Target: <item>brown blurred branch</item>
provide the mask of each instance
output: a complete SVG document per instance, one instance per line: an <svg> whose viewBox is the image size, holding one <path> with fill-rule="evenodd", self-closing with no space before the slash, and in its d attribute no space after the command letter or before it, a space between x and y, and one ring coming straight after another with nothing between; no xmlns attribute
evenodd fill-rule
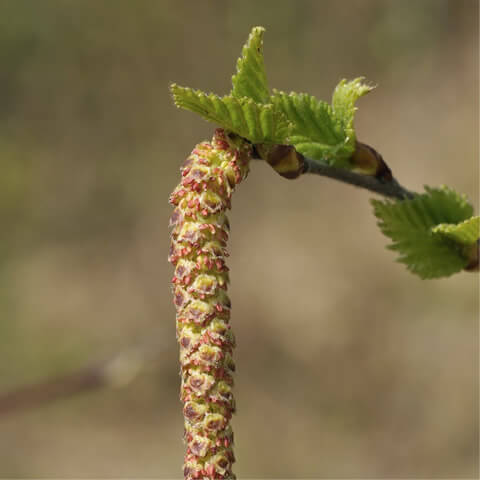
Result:
<svg viewBox="0 0 480 480"><path fill-rule="evenodd" d="M92 367L57 378L31 385L25 386L10 392L0 394L0 415L21 411L46 404L58 399L71 396L80 393L85 393L106 386L107 382L101 368L97 367Z"/></svg>
<svg viewBox="0 0 480 480"><path fill-rule="evenodd" d="M15 413L48 404L60 399L82 394L109 387L121 387L129 385L147 366L162 348L149 342L142 345L129 348L119 353L109 360L90 366L56 378L51 378L35 384L24 386L12 391L0 394L0 416L11 413Z"/></svg>

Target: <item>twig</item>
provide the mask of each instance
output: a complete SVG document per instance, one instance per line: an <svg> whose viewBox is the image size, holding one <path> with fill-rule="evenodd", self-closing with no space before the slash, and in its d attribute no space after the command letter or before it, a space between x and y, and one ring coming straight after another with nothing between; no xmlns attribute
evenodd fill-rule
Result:
<svg viewBox="0 0 480 480"><path fill-rule="evenodd" d="M331 166L304 156L291 145L274 145L256 144L252 146L254 159L264 159L277 173L288 179L294 179L306 173L319 175L372 191L385 196L402 200L413 198L416 194L401 186L393 176L391 170L378 152L369 145L356 141L354 151L350 159L352 166L370 174L360 173L348 169Z"/></svg>
<svg viewBox="0 0 480 480"><path fill-rule="evenodd" d="M323 176L352 185L369 190L387 197L402 199L412 199L416 194L406 189L398 183L396 179L386 180L372 176L356 173L346 169L326 165L314 160L304 157L304 169L303 173L309 173Z"/></svg>

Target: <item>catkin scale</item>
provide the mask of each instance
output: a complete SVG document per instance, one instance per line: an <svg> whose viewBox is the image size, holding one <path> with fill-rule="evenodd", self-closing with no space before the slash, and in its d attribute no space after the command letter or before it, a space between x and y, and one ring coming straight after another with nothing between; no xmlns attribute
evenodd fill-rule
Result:
<svg viewBox="0 0 480 480"><path fill-rule="evenodd" d="M234 461L233 446L233 433L229 422L236 408L232 390L235 365L232 356L235 340L229 324L231 306L227 291L229 276L225 260L228 255L226 248L229 232L229 224L225 212L231 205L231 196L237 184L247 176L251 154L251 146L241 138L228 134L222 129L217 129L211 142L203 142L197 145L185 162L181 170L182 180L170 196L170 201L175 207L170 220L171 240L169 260L175 267L172 283L177 325L177 339L180 347L181 381L180 397L183 404L186 451L184 466L184 479L212 479L233 478L232 465Z"/></svg>

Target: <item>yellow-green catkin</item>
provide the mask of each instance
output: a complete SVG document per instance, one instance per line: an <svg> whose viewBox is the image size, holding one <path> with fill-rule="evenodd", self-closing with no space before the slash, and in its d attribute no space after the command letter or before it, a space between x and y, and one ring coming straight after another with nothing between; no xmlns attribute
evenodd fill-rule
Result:
<svg viewBox="0 0 480 480"><path fill-rule="evenodd" d="M233 479L232 465L234 461L233 446L233 434L230 424L235 405L232 389L234 365L232 354L235 342L230 326L230 301L227 294L228 276L226 243L229 235L229 224L225 212L231 205L231 196L237 184L247 176L251 154L251 146L243 140L218 128L211 142L202 142L195 147L181 169L182 179L171 195L170 201L175 207L169 224L172 228L169 261L176 267L172 281L177 325L177 337L180 348L181 380L181 399L183 406L185 432L184 437L187 448L184 465L184 479Z"/></svg>

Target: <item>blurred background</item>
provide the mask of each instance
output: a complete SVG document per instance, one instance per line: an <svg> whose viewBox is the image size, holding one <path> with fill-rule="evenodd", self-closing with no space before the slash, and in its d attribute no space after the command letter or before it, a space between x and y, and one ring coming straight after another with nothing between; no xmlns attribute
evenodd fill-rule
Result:
<svg viewBox="0 0 480 480"><path fill-rule="evenodd" d="M182 429L174 310L170 296L171 266L167 263L169 194L179 180L179 166L198 141L211 138L213 127L195 115L175 108L167 91L170 82L226 94L237 58L252 26L264 25L266 67L271 86L285 90L305 91L327 100L339 79L364 75L379 88L360 102L356 122L358 138L379 150L402 183L413 190L444 183L468 195L478 212L478 2L473 0L321 0L207 1L165 0L1 0L0 15L0 392L20 392L0 414L0 477L138 477L179 478L183 459ZM394 260L370 210L370 193L314 176L288 182L257 161L234 197L230 251L232 322L237 336L236 415L234 419L238 476L245 478L478 478L478 412L479 328L478 275L463 273L444 280L420 281ZM84 385L89 392L52 402L49 393L54 386L26 391L21 388L91 367L100 368L101 376Z"/></svg>

